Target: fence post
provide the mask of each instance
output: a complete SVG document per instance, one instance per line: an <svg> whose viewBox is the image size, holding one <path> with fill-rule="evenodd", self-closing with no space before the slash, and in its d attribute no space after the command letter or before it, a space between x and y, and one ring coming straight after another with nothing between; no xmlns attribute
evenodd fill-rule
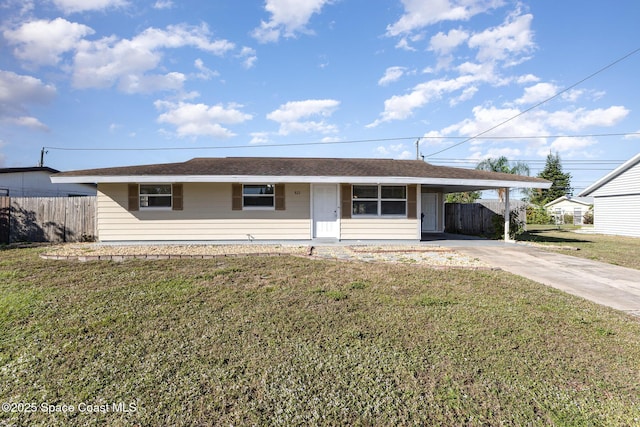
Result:
<svg viewBox="0 0 640 427"><path fill-rule="evenodd" d="M0 244L8 244L9 242L10 236L9 232L10 228L10 210L11 202L9 196L0 197Z"/></svg>

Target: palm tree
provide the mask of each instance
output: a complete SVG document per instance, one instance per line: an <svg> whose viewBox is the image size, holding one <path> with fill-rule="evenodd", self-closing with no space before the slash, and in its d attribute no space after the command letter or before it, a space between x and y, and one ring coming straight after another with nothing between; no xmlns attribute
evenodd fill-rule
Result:
<svg viewBox="0 0 640 427"><path fill-rule="evenodd" d="M524 175L529 176L530 172L529 166L525 163L521 162L516 162L512 164L509 161L504 155L497 158L488 158L480 162L476 167L476 169L494 172L498 172L519 175ZM500 201L504 201L504 189L502 188L497 190Z"/></svg>

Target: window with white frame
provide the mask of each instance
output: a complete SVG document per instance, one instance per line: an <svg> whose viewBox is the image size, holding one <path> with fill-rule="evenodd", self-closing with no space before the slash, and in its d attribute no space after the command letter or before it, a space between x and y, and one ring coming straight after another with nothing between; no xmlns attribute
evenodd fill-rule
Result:
<svg viewBox="0 0 640 427"><path fill-rule="evenodd" d="M352 212L353 216L406 216L407 210L407 190L405 185L353 185L352 206Z"/></svg>
<svg viewBox="0 0 640 427"><path fill-rule="evenodd" d="M243 208L248 209L275 209L275 185L271 184L255 185L244 184L243 187Z"/></svg>
<svg viewBox="0 0 640 427"><path fill-rule="evenodd" d="M172 208L172 184L141 184L139 187L139 192L140 208Z"/></svg>

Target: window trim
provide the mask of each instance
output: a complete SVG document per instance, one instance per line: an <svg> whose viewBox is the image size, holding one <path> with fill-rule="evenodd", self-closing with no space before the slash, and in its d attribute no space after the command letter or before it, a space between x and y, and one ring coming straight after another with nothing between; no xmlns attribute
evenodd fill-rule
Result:
<svg viewBox="0 0 640 427"><path fill-rule="evenodd" d="M161 183L146 183L144 184L138 184L138 206L139 210L150 211L160 211L173 210L174 205L173 196L174 198L173 189L173 184ZM168 197L170 202L170 206L143 206L141 200L142 196L149 197ZM143 186L168 186L170 190L169 194L156 195L142 194L141 190Z"/></svg>
<svg viewBox="0 0 640 427"><path fill-rule="evenodd" d="M248 183L246 184L242 184L241 200L242 202L242 210L253 211L276 211L276 184L254 184ZM273 189L273 194L255 195L257 194L245 194L244 190L246 186L271 186ZM272 205L258 206L250 206L245 205L245 197L251 197L272 198Z"/></svg>
<svg viewBox="0 0 640 427"><path fill-rule="evenodd" d="M408 210L409 206L408 193L408 185L390 184L353 184L351 187L351 204L350 208L352 218L408 218ZM359 214L354 212L354 201L377 201L377 214ZM383 201L392 202L403 201L405 204L405 214L382 214L382 205ZM405 198L382 198L382 187L403 187L405 190ZM355 188L360 186L363 187L377 187L377 198L355 198Z"/></svg>

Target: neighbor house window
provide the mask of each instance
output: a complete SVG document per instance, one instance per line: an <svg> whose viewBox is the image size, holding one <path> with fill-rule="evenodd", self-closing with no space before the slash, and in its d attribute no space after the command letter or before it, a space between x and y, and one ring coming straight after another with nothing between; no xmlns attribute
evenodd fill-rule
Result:
<svg viewBox="0 0 640 427"><path fill-rule="evenodd" d="M172 208L172 184L141 184L139 187L139 194L140 208Z"/></svg>
<svg viewBox="0 0 640 427"><path fill-rule="evenodd" d="M273 209L275 206L275 185L271 184L264 185L243 185L243 207L246 209Z"/></svg>
<svg viewBox="0 0 640 427"><path fill-rule="evenodd" d="M407 210L407 191L406 186L388 185L353 185L352 212L354 216L362 215L375 216L406 216Z"/></svg>

